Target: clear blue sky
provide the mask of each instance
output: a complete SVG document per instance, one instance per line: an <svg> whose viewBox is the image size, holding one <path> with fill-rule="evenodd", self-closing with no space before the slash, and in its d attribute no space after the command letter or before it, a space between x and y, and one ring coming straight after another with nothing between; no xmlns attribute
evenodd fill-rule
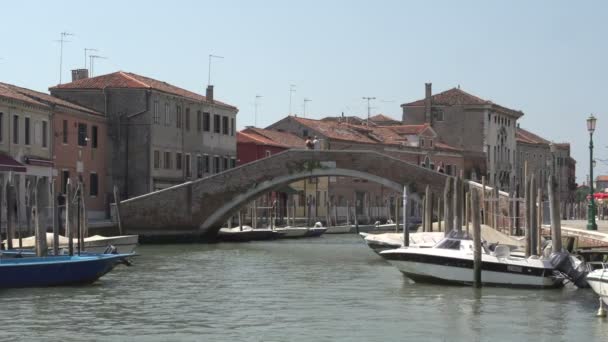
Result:
<svg viewBox="0 0 608 342"><path fill-rule="evenodd" d="M570 142L577 162L578 182L583 181L588 173L588 139L584 120L593 112L598 118L596 137L596 157L608 159L608 139L604 134L608 125L607 107L603 101L608 95L608 1L313 1L21 1L4 2L0 31L0 80L42 91L59 82L59 34L63 30L76 34L64 48L64 80L69 78L69 70L84 65L84 48L96 48L108 60L97 60L95 74L124 70L159 79L203 94L207 82L209 53L226 57L212 64L212 82L216 87L216 97L239 107L238 126L254 125L254 97L261 94L257 126L265 126L287 115L289 108L289 84L296 84L292 112L302 115L303 98L309 98L306 117L319 118L330 115L366 115L366 104L362 96L375 96L372 112L400 118L399 104L424 97L424 82L432 82L434 93L459 85L464 90L499 104L525 111L521 126L552 140ZM608 163L599 162L594 174L608 173Z"/></svg>

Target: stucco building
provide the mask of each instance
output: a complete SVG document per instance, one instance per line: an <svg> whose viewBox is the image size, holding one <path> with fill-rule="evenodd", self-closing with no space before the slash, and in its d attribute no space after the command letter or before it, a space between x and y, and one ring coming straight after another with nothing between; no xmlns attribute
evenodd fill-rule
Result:
<svg viewBox="0 0 608 342"><path fill-rule="evenodd" d="M424 99L402 104L403 116L403 124L410 125L426 124L432 127L445 143L462 150L466 160L464 172L467 179L479 180L485 174L489 184L495 184L504 190L512 190L514 183L516 166L516 125L523 112L502 106L468 93L459 88L455 88L433 95L431 83L426 83L425 88L425 95Z"/></svg>
<svg viewBox="0 0 608 342"><path fill-rule="evenodd" d="M7 184L11 179L17 192L19 226L24 227L30 212L29 210L33 202L26 188L32 189L39 180L49 185L52 178L53 172L51 128L52 120L52 108L46 103L23 94L22 88L0 82L0 184L3 188L2 194ZM41 211L41 219L44 223L48 215L48 211ZM3 205L2 220L6 221L6 212L5 205ZM3 195L0 201L5 203L6 199ZM51 188L47 186L48 192Z"/></svg>
<svg viewBox="0 0 608 342"><path fill-rule="evenodd" d="M204 96L155 79L127 72L118 71L113 73L90 78L79 79L50 88L52 95L94 110L105 115L107 124L107 179L105 191L111 193L111 185L118 186L122 198L132 197L185 182L189 180L220 172L236 165L236 122L237 108L214 98L213 86L208 87Z"/></svg>

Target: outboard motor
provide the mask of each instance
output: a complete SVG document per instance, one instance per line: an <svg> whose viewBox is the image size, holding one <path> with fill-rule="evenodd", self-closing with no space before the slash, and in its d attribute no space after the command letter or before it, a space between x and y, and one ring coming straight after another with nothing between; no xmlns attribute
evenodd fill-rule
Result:
<svg viewBox="0 0 608 342"><path fill-rule="evenodd" d="M565 251L560 253L552 253L550 257L550 261L554 268L566 278L570 280L579 288L588 288L589 286L586 280L586 277L589 272L590 271L585 263L575 258Z"/></svg>

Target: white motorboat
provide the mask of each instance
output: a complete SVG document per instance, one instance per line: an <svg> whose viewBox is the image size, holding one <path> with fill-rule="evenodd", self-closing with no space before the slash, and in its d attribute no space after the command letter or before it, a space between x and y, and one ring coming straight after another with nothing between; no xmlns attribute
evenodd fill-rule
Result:
<svg viewBox="0 0 608 342"><path fill-rule="evenodd" d="M122 254L133 253L138 244L138 235L129 235L105 237L105 236L96 235L90 237L84 238L84 250L93 253L104 253L110 245L115 247L115 252ZM21 248L30 249L35 247L35 236L24 238L22 240ZM59 235L59 247L62 249L68 248L69 244L69 240L67 237ZM53 233L47 233L47 245L49 248L49 252L53 250ZM12 241L13 247L17 248L19 245L19 239L13 239ZM78 240L74 237L73 242L74 249L76 250L78 245ZM8 241L4 240L5 247L7 242Z"/></svg>
<svg viewBox="0 0 608 342"><path fill-rule="evenodd" d="M333 226L327 227L326 234L343 234L350 233L351 229L352 229L352 225L342 225L340 226Z"/></svg>
<svg viewBox="0 0 608 342"><path fill-rule="evenodd" d="M298 238L307 236L309 232L309 228L305 227L294 227L289 226L285 227L278 227L273 230L283 234L282 235L281 238Z"/></svg>
<svg viewBox="0 0 608 342"><path fill-rule="evenodd" d="M607 306L608 304L608 269L603 267L595 270L587 274L586 280L589 285L600 297Z"/></svg>
<svg viewBox="0 0 608 342"><path fill-rule="evenodd" d="M400 248L403 244L403 233L386 233L376 234L364 233L360 233L366 243L374 252L379 253L385 250ZM416 247L429 248L434 246L446 235L442 232L421 232L419 233L409 233L409 245L412 247Z"/></svg>
<svg viewBox="0 0 608 342"><path fill-rule="evenodd" d="M432 248L419 248L405 247L384 251L379 254L396 267L405 275L416 282L425 282L470 285L473 281L473 240L451 236L443 239ZM527 258L515 257L510 254L511 248L506 245L498 245L492 252L484 246L482 253L482 284L493 286L551 288L562 287L564 278L561 273L556 271L550 259L540 258L535 256Z"/></svg>

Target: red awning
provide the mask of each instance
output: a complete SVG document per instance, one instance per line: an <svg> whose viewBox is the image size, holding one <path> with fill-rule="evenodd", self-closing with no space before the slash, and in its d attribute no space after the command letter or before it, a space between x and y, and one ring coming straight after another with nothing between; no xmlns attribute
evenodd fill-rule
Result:
<svg viewBox="0 0 608 342"><path fill-rule="evenodd" d="M597 192L599 193L594 193L594 198L597 199L603 199L608 198L608 193L607 193Z"/></svg>
<svg viewBox="0 0 608 342"><path fill-rule="evenodd" d="M16 160L9 156L0 154L0 171L26 172L26 167L22 164L16 161Z"/></svg>

